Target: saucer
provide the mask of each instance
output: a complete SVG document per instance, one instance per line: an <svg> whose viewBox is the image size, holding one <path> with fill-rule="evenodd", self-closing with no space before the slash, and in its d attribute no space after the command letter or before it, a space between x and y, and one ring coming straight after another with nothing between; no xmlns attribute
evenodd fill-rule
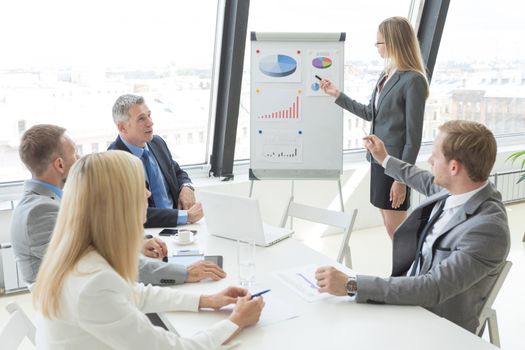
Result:
<svg viewBox="0 0 525 350"><path fill-rule="evenodd" d="M172 238L174 243L177 245L187 245L191 244L195 242L195 239L192 235L189 241L184 242L180 242L178 236L175 236Z"/></svg>

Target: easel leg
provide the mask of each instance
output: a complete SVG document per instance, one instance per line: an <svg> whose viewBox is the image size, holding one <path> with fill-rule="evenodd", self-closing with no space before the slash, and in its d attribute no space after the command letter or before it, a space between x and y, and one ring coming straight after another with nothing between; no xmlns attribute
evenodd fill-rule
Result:
<svg viewBox="0 0 525 350"><path fill-rule="evenodd" d="M341 181L340 178L337 180L338 186L339 196L340 202L341 212L345 212L344 202L343 198ZM340 232L328 232L330 233L325 232L322 234L321 235L322 238L334 235L340 234Z"/></svg>
<svg viewBox="0 0 525 350"><path fill-rule="evenodd" d="M289 200L285 211L281 220L281 224L280 226L284 228L286 224L288 217L288 216L290 205L293 202L294 198L294 180L292 180L291 187L291 192ZM290 228L293 228L293 218L290 219L291 224Z"/></svg>
<svg viewBox="0 0 525 350"><path fill-rule="evenodd" d="M343 213L345 210L343 196L342 191L342 187L340 177L338 180L338 187L340 200L341 210Z"/></svg>
<svg viewBox="0 0 525 350"><path fill-rule="evenodd" d="M253 193L254 181L255 180L251 180L250 188L249 193L249 198L251 198Z"/></svg>

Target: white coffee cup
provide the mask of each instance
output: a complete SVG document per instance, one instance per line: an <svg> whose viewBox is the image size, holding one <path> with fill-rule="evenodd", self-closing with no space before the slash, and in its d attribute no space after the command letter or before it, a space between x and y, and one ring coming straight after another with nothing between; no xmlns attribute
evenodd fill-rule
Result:
<svg viewBox="0 0 525 350"><path fill-rule="evenodd" d="M177 239L178 243L184 244L187 243L191 242L193 233L189 230L185 229L179 229L178 232L178 237Z"/></svg>

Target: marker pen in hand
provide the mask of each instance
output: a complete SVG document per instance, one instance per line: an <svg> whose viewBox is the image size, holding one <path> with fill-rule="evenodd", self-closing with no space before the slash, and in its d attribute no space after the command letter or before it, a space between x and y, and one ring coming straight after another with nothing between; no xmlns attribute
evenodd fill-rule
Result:
<svg viewBox="0 0 525 350"><path fill-rule="evenodd" d="M365 149L367 144L373 145L374 143L372 139L373 138L371 138L368 136L367 136L363 138L365 145Z"/></svg>
<svg viewBox="0 0 525 350"><path fill-rule="evenodd" d="M320 81L324 80L320 77L321 76L316 75L315 74L315 78L316 78Z"/></svg>
<svg viewBox="0 0 525 350"><path fill-rule="evenodd" d="M256 297L259 297L268 292L272 290L270 289L266 289L268 290L264 290L260 292L253 294L250 299L251 300Z"/></svg>

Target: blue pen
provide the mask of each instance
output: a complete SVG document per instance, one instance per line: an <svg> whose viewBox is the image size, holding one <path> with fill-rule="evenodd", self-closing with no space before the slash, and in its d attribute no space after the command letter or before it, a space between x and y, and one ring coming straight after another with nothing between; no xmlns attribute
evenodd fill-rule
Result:
<svg viewBox="0 0 525 350"><path fill-rule="evenodd" d="M313 283L305 276L301 273L297 273L297 275L303 279L311 288L318 290L318 287Z"/></svg>
<svg viewBox="0 0 525 350"><path fill-rule="evenodd" d="M254 298L254 297L258 297L270 291L272 289L266 289L268 290L264 290L260 292L256 293L251 296L250 300Z"/></svg>

